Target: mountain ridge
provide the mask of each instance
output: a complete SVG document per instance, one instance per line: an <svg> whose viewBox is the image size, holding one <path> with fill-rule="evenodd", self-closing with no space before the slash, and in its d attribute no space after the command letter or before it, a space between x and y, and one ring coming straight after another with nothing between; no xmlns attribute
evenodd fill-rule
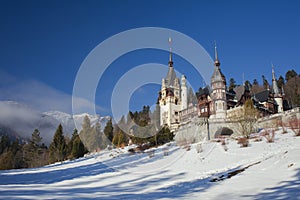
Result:
<svg viewBox="0 0 300 200"><path fill-rule="evenodd" d="M13 136L16 138L27 140L31 138L31 135L35 128L39 129L40 133L43 138L42 142L48 145L51 143L53 136L58 125L62 124L64 130L64 134L70 137L76 127L80 133L83 118L87 115L91 121L91 125L94 125L97 121L100 122L102 129L110 118L110 116L93 115L86 113L84 113L73 115L61 111L55 110L44 112L40 112L36 110L25 104L20 103L15 101L0 101L0 111L1 109L0 118L0 134L3 135Z"/></svg>

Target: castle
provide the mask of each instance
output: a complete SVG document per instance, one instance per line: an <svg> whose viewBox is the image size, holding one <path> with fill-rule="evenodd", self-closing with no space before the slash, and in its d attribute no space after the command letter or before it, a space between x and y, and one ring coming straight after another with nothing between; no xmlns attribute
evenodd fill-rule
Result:
<svg viewBox="0 0 300 200"><path fill-rule="evenodd" d="M180 121L179 112L183 110L187 109L187 92L186 77L182 74L181 81L177 78L173 65L172 56L172 52L170 52L169 65L169 67L167 75L165 79L162 79L162 83L161 90L159 93L160 118L160 125L167 125L169 126L171 130L176 130L178 127Z"/></svg>
<svg viewBox="0 0 300 200"><path fill-rule="evenodd" d="M182 74L181 79L177 77L173 65L172 52L170 51L169 63L168 64L169 69L166 78L162 79L161 91L159 92L158 103L160 110L160 126L166 125L173 131L176 137L187 137L185 135L190 133L196 135L201 132L202 137L208 137L208 139L214 136L216 132L224 127L229 128L236 132L235 127L235 122L231 120L232 116L236 115L243 106L247 99L252 99L255 108L259 111L260 117L269 116L278 113L283 113L285 109L284 104L284 92L282 87L281 91L278 87L273 65L272 68L272 87L257 93L253 93L248 85L243 85L236 87L233 91L229 91L226 86L226 79L220 68L220 64L216 44L215 47L215 56L213 73L211 77L211 85L200 89L197 95L198 104L188 104L187 83L186 77Z"/></svg>

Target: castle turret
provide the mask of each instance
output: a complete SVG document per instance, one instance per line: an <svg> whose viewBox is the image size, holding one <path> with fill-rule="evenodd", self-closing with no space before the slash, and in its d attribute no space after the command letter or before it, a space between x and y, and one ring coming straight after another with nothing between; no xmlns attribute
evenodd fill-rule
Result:
<svg viewBox="0 0 300 200"><path fill-rule="evenodd" d="M170 53L168 65L168 71L167 75L164 80L163 78L162 81L162 85L160 93L161 94L161 98L159 99L160 111L160 122L162 126L164 125L168 125L171 131L175 130L178 127L179 123L179 112L181 109L182 104L181 103L181 87L180 80L176 75L173 64L172 52L170 47ZM171 40L169 39L170 44Z"/></svg>
<svg viewBox="0 0 300 200"><path fill-rule="evenodd" d="M187 104L187 92L186 79L185 75L182 75L181 80L181 110L182 110L186 109L188 105Z"/></svg>
<svg viewBox="0 0 300 200"><path fill-rule="evenodd" d="M220 63L218 58L218 54L216 44L215 47L215 53L214 70L213 74L211 78L211 84L212 92L211 97L212 95L213 105L216 119L217 118L225 119L226 117L227 104L226 99L226 81L225 77L222 73L220 69Z"/></svg>
<svg viewBox="0 0 300 200"><path fill-rule="evenodd" d="M283 101L282 94L280 94L276 79L275 73L274 71L274 67L272 64L272 90L274 95L274 99L276 102L278 106L278 113L283 112Z"/></svg>

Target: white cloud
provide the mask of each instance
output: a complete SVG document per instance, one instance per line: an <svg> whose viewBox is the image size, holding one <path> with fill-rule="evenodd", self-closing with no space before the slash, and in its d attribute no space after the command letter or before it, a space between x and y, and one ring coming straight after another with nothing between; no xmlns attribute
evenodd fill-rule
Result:
<svg viewBox="0 0 300 200"><path fill-rule="evenodd" d="M72 113L72 97L71 95L58 90L39 81L35 80L21 80L5 72L0 71L0 100L10 100L19 102L30 106L34 109L41 111L57 110L68 113ZM88 112L94 107L94 103L84 99L80 99L78 106L82 112ZM104 110L100 107L96 106L96 110Z"/></svg>

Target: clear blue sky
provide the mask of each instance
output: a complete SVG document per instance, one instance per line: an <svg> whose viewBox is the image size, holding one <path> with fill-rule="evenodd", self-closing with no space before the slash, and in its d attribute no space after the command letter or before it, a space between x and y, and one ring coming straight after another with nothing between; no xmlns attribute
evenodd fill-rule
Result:
<svg viewBox="0 0 300 200"><path fill-rule="evenodd" d="M271 61L275 66L276 76L283 75L289 69L295 69L299 74L300 32L300 1L263 0L251 1L219 1L209 0L201 1L121 0L78 1L74 0L48 1L21 1L1 0L0 5L0 71L18 81L29 80L35 80L64 93L71 95L76 74L83 60L94 47L109 37L122 31L140 27L162 27L176 30L190 36L198 42L213 56L213 46L215 39L217 42L221 67L227 79L234 77L238 84L242 82L242 73L251 83L255 77L261 83L261 75L265 75L270 83L271 79ZM117 60L106 74L107 84L101 94L97 93L96 103L103 109L98 112L102 115L110 114L110 90L123 72L139 64L154 62L167 64L168 58L168 52L147 50L129 54ZM131 108L138 109L145 104L153 104L157 98L155 88L148 87L149 93L135 94L136 102ZM5 81L2 74L1 88L9 88L16 82ZM184 65L180 58L174 57L174 65ZM6 96L1 93L0 100L6 100ZM14 100L11 94L8 100ZM189 77L193 82L193 77ZM39 95L47 95L43 93Z"/></svg>

